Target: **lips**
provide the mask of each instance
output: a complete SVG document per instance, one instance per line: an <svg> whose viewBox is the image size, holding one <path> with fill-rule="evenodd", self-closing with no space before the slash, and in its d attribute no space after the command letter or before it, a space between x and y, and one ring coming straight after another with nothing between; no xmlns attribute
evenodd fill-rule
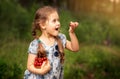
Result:
<svg viewBox="0 0 120 79"><path fill-rule="evenodd" d="M56 31L59 31L59 28L55 28Z"/></svg>
<svg viewBox="0 0 120 79"><path fill-rule="evenodd" d="M58 30L58 28L54 29L57 30Z"/></svg>

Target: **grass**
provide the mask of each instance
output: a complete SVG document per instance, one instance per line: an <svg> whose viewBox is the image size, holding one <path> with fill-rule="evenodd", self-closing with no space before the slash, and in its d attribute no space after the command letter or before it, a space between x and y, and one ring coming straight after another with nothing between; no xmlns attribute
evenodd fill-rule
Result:
<svg viewBox="0 0 120 79"><path fill-rule="evenodd" d="M27 49L29 44L25 41L14 40L14 41L5 42L0 48L0 59L6 62L7 64L12 65L16 64L22 69L22 73L26 68L27 56Z"/></svg>
<svg viewBox="0 0 120 79"><path fill-rule="evenodd" d="M65 79L69 78L76 79L117 79L119 77L120 73L120 66L119 62L120 58L120 53L113 48L112 47L108 47L99 45L86 45L80 48L82 49L77 53L76 54L69 52L71 51L66 51L66 55L65 72ZM113 52L117 51L116 52L116 53Z"/></svg>
<svg viewBox="0 0 120 79"><path fill-rule="evenodd" d="M119 62L120 58L120 54L119 51L120 51L119 47L111 46L108 47L108 46L89 44L82 44L79 52L76 53L65 50L65 66L64 71L65 75L64 78L67 79L71 78L72 79L80 79L78 78L85 79L91 79L89 78L96 79L101 79L99 78L106 79L116 79L120 74L120 66ZM0 50L0 59L4 60L8 65L12 65L17 64L21 70L21 77L23 77L24 72L26 68L27 58L27 50L30 42L29 41L25 41L15 40L13 41L5 42L1 45Z"/></svg>

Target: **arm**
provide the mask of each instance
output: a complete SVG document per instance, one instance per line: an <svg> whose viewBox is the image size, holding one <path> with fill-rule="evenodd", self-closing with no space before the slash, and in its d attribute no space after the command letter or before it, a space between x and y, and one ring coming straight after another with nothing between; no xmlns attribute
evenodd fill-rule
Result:
<svg viewBox="0 0 120 79"><path fill-rule="evenodd" d="M69 31L70 41L67 40L66 47L68 49L75 52L79 51L79 43L75 33L74 34L74 29L78 26L78 22L70 22L70 26Z"/></svg>
<svg viewBox="0 0 120 79"><path fill-rule="evenodd" d="M35 68L34 66L34 62L36 55L32 54L29 53L28 58L27 65L27 69L33 73L38 74L39 74L43 75L49 71L51 67L50 68L50 64L49 61L44 62L41 67L42 68Z"/></svg>

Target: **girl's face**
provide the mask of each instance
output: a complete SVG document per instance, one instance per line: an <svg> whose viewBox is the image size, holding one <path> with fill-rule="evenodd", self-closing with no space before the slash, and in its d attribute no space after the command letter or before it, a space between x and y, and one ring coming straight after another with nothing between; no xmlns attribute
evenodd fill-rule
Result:
<svg viewBox="0 0 120 79"><path fill-rule="evenodd" d="M47 34L53 36L57 36L59 32L60 28L60 26L59 17L57 12L55 12L51 13L48 17L48 20L47 20L45 25L46 31Z"/></svg>

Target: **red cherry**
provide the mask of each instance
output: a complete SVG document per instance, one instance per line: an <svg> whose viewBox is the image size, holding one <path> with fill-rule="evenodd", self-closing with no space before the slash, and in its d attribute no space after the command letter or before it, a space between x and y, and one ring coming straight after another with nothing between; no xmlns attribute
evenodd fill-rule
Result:
<svg viewBox="0 0 120 79"><path fill-rule="evenodd" d="M39 59L36 57L35 60L36 61Z"/></svg>
<svg viewBox="0 0 120 79"><path fill-rule="evenodd" d="M41 62L41 60L42 59L38 58L38 62Z"/></svg>
<svg viewBox="0 0 120 79"><path fill-rule="evenodd" d="M34 66L37 66L37 62L34 62Z"/></svg>
<svg viewBox="0 0 120 79"><path fill-rule="evenodd" d="M45 57L42 59L45 61L48 59Z"/></svg>
<svg viewBox="0 0 120 79"><path fill-rule="evenodd" d="M43 63L39 63L40 67L42 64Z"/></svg>
<svg viewBox="0 0 120 79"><path fill-rule="evenodd" d="M40 58L36 57L34 62L34 66L37 68L40 68L43 63L43 62L47 60L47 58L45 57Z"/></svg>
<svg viewBox="0 0 120 79"><path fill-rule="evenodd" d="M40 63L38 63L37 66L40 66Z"/></svg>
<svg viewBox="0 0 120 79"><path fill-rule="evenodd" d="M44 61L43 57L42 59L41 57L41 61Z"/></svg>

